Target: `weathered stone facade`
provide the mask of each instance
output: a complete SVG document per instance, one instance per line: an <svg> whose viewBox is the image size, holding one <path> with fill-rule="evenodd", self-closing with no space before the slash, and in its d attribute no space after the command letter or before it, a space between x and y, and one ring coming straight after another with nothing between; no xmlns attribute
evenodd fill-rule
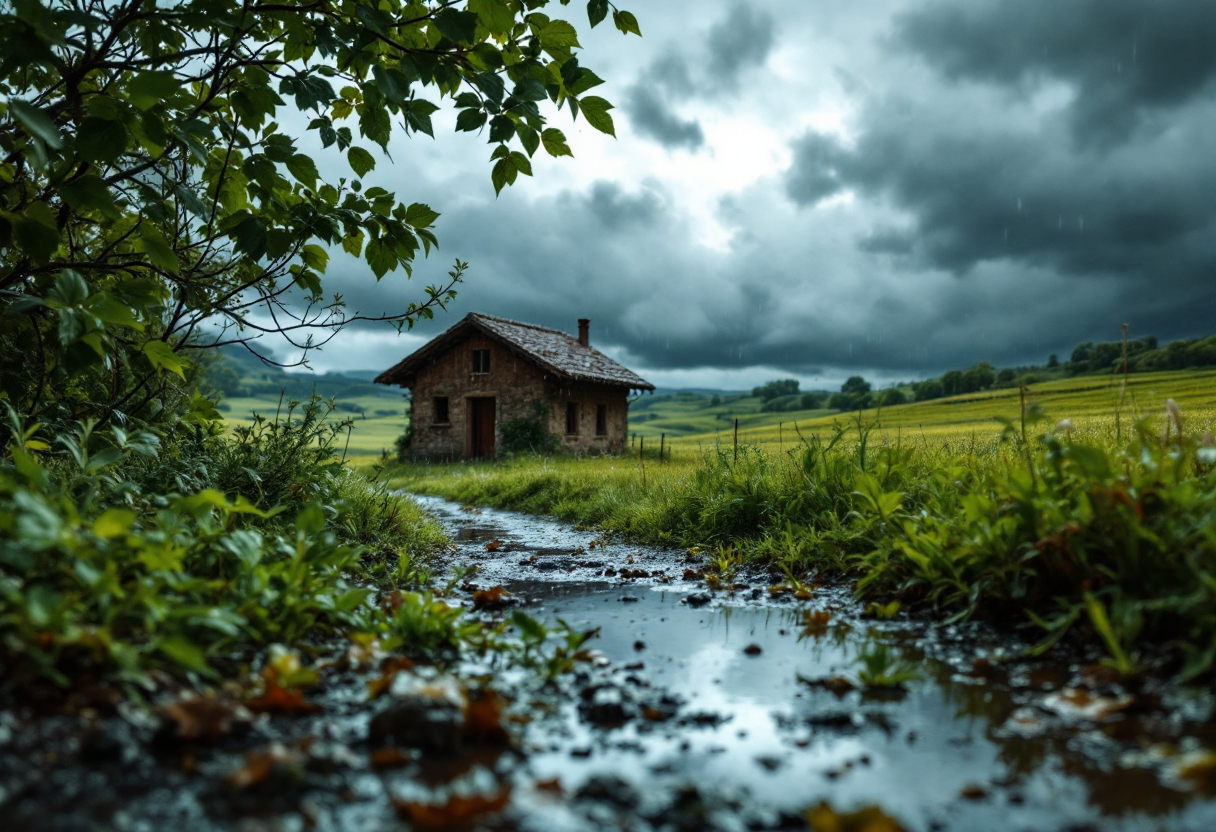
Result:
<svg viewBox="0 0 1216 832"><path fill-rule="evenodd" d="M454 459L497 456L502 447L502 425L516 419L541 419L564 451L580 454L621 454L626 445L629 390L654 388L588 346L585 321L579 339L555 331L472 314L455 327L377 378L377 382L397 384L411 388L412 456L423 459Z"/></svg>

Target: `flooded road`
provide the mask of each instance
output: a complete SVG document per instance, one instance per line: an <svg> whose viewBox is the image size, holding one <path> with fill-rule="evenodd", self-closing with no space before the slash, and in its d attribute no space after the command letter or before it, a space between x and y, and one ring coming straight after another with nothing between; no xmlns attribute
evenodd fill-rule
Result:
<svg viewBox="0 0 1216 832"><path fill-rule="evenodd" d="M975 626L946 625L897 613L892 620L867 619L844 585L772 588L785 576L741 570L710 588L714 569L703 554L629 544L555 521L424 498L419 501L446 524L454 543L435 575L458 568L445 599L496 631L521 632L539 621L597 635L560 653L563 636L540 633L545 660L568 659L550 683L492 649L436 668L345 642L312 645L318 681L274 708L259 706L238 677L202 697L160 679L147 708L98 695L79 705L40 710L34 702L0 711L0 832L188 830L194 832L389 832L393 830L722 830L867 830L873 832L960 830L1212 832L1216 827L1216 735L1212 692L1154 682L1122 683L1089 656L1044 663L1020 659L1020 647Z"/></svg>
<svg viewBox="0 0 1216 832"><path fill-rule="evenodd" d="M529 767L538 780L559 780L565 792L578 794L589 783L619 781L626 798L600 808L602 821L629 829L675 794L691 788L739 807L738 822L747 827L792 825L804 810L824 802L841 811L876 804L907 829L1216 830L1216 738L1210 694L1200 691L1125 689L1096 665L1052 666L990 660L1002 652L980 630L865 620L842 588L818 587L807 601L770 596L765 574L736 579L737 590L706 594L704 580L683 578L690 561L683 551L663 551L607 541L547 519L490 510L466 510L434 499L423 502L453 528L463 558L482 567L476 583L504 585L534 615L600 632L591 644L653 697L655 689L681 705L673 716L638 713L604 728L573 704L566 706L564 729L535 737ZM865 662L882 649L917 677L896 688L855 684ZM540 806L529 828L579 827L589 816Z"/></svg>

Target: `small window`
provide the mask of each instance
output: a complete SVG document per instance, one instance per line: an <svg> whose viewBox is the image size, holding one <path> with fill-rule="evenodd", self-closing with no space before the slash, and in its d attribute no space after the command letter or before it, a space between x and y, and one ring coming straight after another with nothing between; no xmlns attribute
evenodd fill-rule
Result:
<svg viewBox="0 0 1216 832"><path fill-rule="evenodd" d="M472 352L473 357L472 372L475 374L488 374L490 371L490 351L487 349L477 349Z"/></svg>
<svg viewBox="0 0 1216 832"><path fill-rule="evenodd" d="M598 404L596 410L596 436L603 436L607 435L607 408L606 404Z"/></svg>
<svg viewBox="0 0 1216 832"><path fill-rule="evenodd" d="M566 413L566 435L578 435L578 408L577 403L571 402L567 404Z"/></svg>
<svg viewBox="0 0 1216 832"><path fill-rule="evenodd" d="M446 424L450 422L449 411L449 397L434 397L433 402L434 423L439 424Z"/></svg>

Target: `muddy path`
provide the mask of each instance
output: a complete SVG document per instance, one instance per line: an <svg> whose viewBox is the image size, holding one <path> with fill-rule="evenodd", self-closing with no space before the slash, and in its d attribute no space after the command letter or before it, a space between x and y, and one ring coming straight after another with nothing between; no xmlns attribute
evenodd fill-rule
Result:
<svg viewBox="0 0 1216 832"><path fill-rule="evenodd" d="M0 830L295 830L496 829L761 830L810 828L1209 831L1216 828L1216 729L1211 692L1152 684L1124 687L1091 660L1032 664L1014 658L1021 646L998 640L980 628L865 618L844 586L816 586L800 594L769 591L781 576L741 573L711 592L702 576L706 562L681 550L637 546L548 519L421 499L446 524L455 543L441 566L477 567L456 588L453 602L471 606L476 593L502 587L508 592L474 613L489 623L520 610L542 621L598 632L572 670L548 686L489 661L455 668L463 684L423 667L397 674L379 699L369 700L368 684L383 671L337 657L308 694L309 710L252 715L240 707L171 699L151 716L129 708L86 707L46 716L27 706L0 711ZM867 827L882 812L899 823Z"/></svg>

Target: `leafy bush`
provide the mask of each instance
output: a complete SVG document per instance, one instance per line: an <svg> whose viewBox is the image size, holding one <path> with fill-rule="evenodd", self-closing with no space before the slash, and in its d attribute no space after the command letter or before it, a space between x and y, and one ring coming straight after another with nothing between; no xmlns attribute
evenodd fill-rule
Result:
<svg viewBox="0 0 1216 832"><path fill-rule="evenodd" d="M536 405L534 418L522 417L506 421L500 426L501 449L504 454L530 454L534 455L553 454L560 449L560 440L548 430L547 423L548 411L541 405Z"/></svg>
<svg viewBox="0 0 1216 832"><path fill-rule="evenodd" d="M1216 445L1209 436L1182 436L1180 412L1172 408L1165 440L1145 421L1130 444L1110 445L1081 439L1066 422L1036 439L1029 432L1034 423L1007 427L1001 444L952 448L873 441L876 427L861 420L825 440L809 435L796 449L773 455L751 446L709 448L694 465L650 470L645 481L638 466L600 465L572 460L557 464L405 469L411 488L457 499L562 516L655 542L728 548L746 560L774 565L795 576L817 568L852 575L863 598L937 607L957 617L981 616L1044 631L1043 650L1067 636L1107 652L1109 664L1123 674L1133 673L1150 662L1188 678L1211 673L1216 663Z"/></svg>
<svg viewBox="0 0 1216 832"><path fill-rule="evenodd" d="M166 449L152 432L98 431L91 421L56 437L53 444L37 440L39 425L27 426L9 409L9 464L0 465L0 652L9 685L44 677L66 685L81 671L137 682L150 667L210 676L232 660L273 643L286 644L366 623L368 591L351 580L369 569L407 578L412 562L444 542L436 526L371 482L333 467L330 445L305 445L302 436L319 437L308 406L303 417L269 424L235 439L198 433Z"/></svg>

